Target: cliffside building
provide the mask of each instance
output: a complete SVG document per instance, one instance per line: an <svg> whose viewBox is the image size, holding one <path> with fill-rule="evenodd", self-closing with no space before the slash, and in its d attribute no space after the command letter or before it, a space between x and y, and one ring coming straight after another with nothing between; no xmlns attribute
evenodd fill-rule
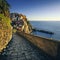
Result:
<svg viewBox="0 0 60 60"><path fill-rule="evenodd" d="M25 15L20 14L16 13L11 13L10 18L11 16L12 26L17 29L26 33L29 33L33 30L31 30L31 26L27 23L27 19Z"/></svg>

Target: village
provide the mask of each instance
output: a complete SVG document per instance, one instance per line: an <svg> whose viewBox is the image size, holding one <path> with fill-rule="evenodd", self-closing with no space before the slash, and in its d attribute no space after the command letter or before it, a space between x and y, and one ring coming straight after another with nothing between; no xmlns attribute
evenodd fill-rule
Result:
<svg viewBox="0 0 60 60"><path fill-rule="evenodd" d="M31 33L32 31L32 27L30 23L28 23L28 21L25 15L16 13L11 13L11 15L10 15L12 23L11 23L14 29L15 28L18 30L22 31L26 33Z"/></svg>

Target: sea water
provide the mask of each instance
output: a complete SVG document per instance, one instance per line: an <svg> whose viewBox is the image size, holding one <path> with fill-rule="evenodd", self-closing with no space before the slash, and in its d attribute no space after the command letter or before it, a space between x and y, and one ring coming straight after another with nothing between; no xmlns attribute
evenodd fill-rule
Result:
<svg viewBox="0 0 60 60"><path fill-rule="evenodd" d="M55 34L49 34L41 32L37 32L39 31L32 33L35 35L47 38L51 38L55 40L60 40L60 21L30 21L30 22L34 28L47 31L53 32Z"/></svg>

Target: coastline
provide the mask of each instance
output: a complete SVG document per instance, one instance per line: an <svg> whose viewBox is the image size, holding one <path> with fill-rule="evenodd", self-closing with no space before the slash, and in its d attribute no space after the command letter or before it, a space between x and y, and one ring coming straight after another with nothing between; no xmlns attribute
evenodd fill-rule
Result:
<svg viewBox="0 0 60 60"><path fill-rule="evenodd" d="M35 35L44 37L48 38L52 38L52 39L60 41L60 22L56 21L31 21L30 23L32 24L33 28L36 28L38 30L42 30L50 32L52 32L52 34L48 34L44 32L45 33L42 32L38 33L40 32L36 32L32 33L35 34Z"/></svg>

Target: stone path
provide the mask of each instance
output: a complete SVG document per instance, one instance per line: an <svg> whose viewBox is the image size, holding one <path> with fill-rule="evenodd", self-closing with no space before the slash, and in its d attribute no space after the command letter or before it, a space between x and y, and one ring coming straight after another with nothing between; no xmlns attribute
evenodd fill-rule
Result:
<svg viewBox="0 0 60 60"><path fill-rule="evenodd" d="M39 49L32 44L24 38L16 34L15 35L14 33L13 38L9 44L8 45L6 49L4 49L4 50L0 55L0 60L54 60L49 56L47 55Z"/></svg>

